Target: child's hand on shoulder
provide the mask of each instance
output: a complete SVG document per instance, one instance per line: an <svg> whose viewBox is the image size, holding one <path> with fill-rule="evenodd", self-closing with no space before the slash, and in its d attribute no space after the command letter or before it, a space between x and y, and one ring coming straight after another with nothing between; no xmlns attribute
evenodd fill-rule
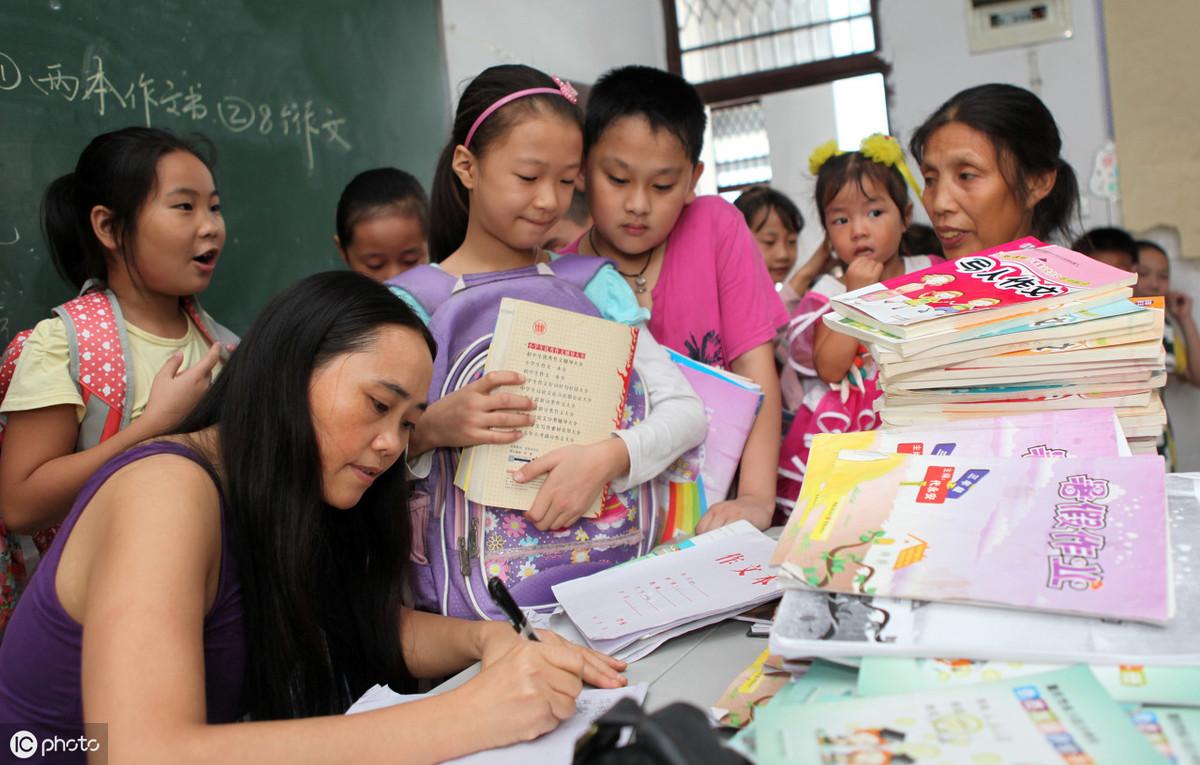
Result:
<svg viewBox="0 0 1200 765"><path fill-rule="evenodd" d="M710 507L697 524L696 533L699 534L728 525L738 520L747 520L760 530L769 528L774 512L774 502L758 499L754 497L744 496L718 503Z"/></svg>
<svg viewBox="0 0 1200 765"><path fill-rule="evenodd" d="M200 360L190 368L180 371L183 361L183 354L179 352L172 355L163 365L154 377L146 406L141 418L143 425L156 435L166 432L190 413L207 390L211 382L211 374L220 359L221 345L214 343Z"/></svg>
<svg viewBox="0 0 1200 765"><path fill-rule="evenodd" d="M409 450L410 454L415 456L437 447L464 447L482 444L506 444L515 442L523 435L520 429L532 425L533 417L526 413L536 408L532 399L515 393L496 390L501 387L523 384L524 379L519 373L507 371L494 371L431 404L420 420L411 440Z"/></svg>
<svg viewBox="0 0 1200 765"><path fill-rule="evenodd" d="M629 468L629 455L624 442L615 436L602 441L583 446L570 446L556 449L536 459L516 472L513 478L519 483L525 483L545 473L546 478L526 516L541 531L569 527L585 514L610 481L626 473Z"/></svg>
<svg viewBox="0 0 1200 765"><path fill-rule="evenodd" d="M851 262L847 268L844 278L844 283L849 292L878 282L883 272L883 264L870 258L858 257Z"/></svg>

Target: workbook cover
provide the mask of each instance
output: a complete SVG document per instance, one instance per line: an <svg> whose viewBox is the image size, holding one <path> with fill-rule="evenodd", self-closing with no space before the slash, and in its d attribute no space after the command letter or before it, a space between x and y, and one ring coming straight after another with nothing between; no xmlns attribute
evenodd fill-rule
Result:
<svg viewBox="0 0 1200 765"><path fill-rule="evenodd" d="M837 458L782 565L789 575L812 588L849 594L994 605L1164 624L1173 615L1170 593L1163 461L1157 456L1039 459L940 456L843 451Z"/></svg>
<svg viewBox="0 0 1200 765"><path fill-rule="evenodd" d="M973 419L954 424L921 428L890 428L871 431L816 435L813 439L801 489L795 508L780 536L772 561L776 566L783 562L796 538L821 487L842 450L858 450L931 455L1033 457L1112 457L1129 453L1114 411L1110 409L1086 409L1069 411L1052 411L1005 417Z"/></svg>
<svg viewBox="0 0 1200 765"><path fill-rule="evenodd" d="M867 656L934 658L953 657L1027 663L1058 664L1085 662L1095 665L1140 665L1170 672L1170 668L1200 667L1200 577L1195 576L1193 557L1200 548L1200 524L1196 523L1200 507L1196 503L1192 482L1183 475L1167 475L1168 509L1176 615L1164 626L1107 619L1085 618L1043 611L1026 611L943 602L938 603L787 588L769 634L771 651L786 658L821 656L851 658ZM1147 682L1155 678L1147 671Z"/></svg>
<svg viewBox="0 0 1200 765"><path fill-rule="evenodd" d="M526 380L522 385L500 388L530 397L535 403L534 422L515 443L473 446L463 450L454 482L472 502L498 507L528 511L544 480L544 476L520 485L512 479L512 473L546 453L563 446L586 444L604 439L621 425L639 330L613 321L508 297L502 299L484 372L504 370L520 372ZM603 495L588 513L588 517L599 515Z"/></svg>
<svg viewBox="0 0 1200 765"><path fill-rule="evenodd" d="M755 751L760 765L819 763L826 765L862 763L952 763L1097 765L1161 762L1154 749L1085 667L1074 667L1066 670L956 688L842 701L838 703L777 706L772 703L757 712L755 724Z"/></svg>
<svg viewBox="0 0 1200 765"><path fill-rule="evenodd" d="M913 338L953 328L1046 311L1090 297L1107 295L1105 302L1130 295L1137 276L1066 248L1020 239L989 251L984 251L833 297L832 307L835 312L904 338Z"/></svg>

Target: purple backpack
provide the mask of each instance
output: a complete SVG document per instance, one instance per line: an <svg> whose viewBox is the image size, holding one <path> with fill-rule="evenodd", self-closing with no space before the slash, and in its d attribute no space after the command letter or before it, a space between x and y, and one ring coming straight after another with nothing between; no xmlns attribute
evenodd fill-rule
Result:
<svg viewBox="0 0 1200 765"><path fill-rule="evenodd" d="M417 607L464 618L504 619L487 594L486 581L491 575L501 577L521 607L550 608L556 604L551 588L554 584L587 575L646 553L654 543L660 521L651 483L620 493L611 492L598 518L579 520L567 530L539 532L520 511L480 505L467 500L453 482L460 453L459 449L437 448L430 476L416 484L412 498L414 586ZM419 266L387 281L409 293L430 315L429 327L438 345L429 397L431 403L482 377L501 298L512 297L594 316L600 313L582 289L608 261L595 257L563 256L551 264L457 278L434 266ZM634 369L621 428L641 422L650 409L644 385Z"/></svg>

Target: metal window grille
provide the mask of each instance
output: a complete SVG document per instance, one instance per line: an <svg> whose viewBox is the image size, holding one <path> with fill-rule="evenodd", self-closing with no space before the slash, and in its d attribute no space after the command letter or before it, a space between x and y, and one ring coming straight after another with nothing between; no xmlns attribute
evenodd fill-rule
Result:
<svg viewBox="0 0 1200 765"><path fill-rule="evenodd" d="M716 163L716 179L719 191L733 190L757 183L770 183L772 176L770 161L770 148L763 107L759 100L734 105L714 107L711 112L713 149Z"/></svg>
<svg viewBox="0 0 1200 765"><path fill-rule="evenodd" d="M871 0L674 0L682 75L697 84L809 64L876 51L878 47L875 28L874 6Z"/></svg>

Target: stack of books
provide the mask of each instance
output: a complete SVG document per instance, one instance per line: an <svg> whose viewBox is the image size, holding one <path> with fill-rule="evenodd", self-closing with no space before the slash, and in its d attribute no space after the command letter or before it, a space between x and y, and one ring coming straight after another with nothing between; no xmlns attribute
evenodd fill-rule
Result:
<svg viewBox="0 0 1200 765"><path fill-rule="evenodd" d="M1131 299L1131 287L1137 277L1070 250L1027 238L835 297L824 320L830 328L865 341L880 368L880 416L886 425L904 426L1035 411L1114 407L1134 453L1153 453L1167 418L1157 391L1167 383L1162 342L1164 315L1162 298Z"/></svg>
<svg viewBox="0 0 1200 765"><path fill-rule="evenodd" d="M1200 542L1200 483L1186 476L1166 476L1161 457L1130 454L1114 410L1086 409L948 423L938 428L903 428L815 437L801 495L772 557L785 592L771 629L769 648L775 665L792 672L733 742L758 762L983 762L1189 762L1200 749L1200 589L1190 559Z"/></svg>

